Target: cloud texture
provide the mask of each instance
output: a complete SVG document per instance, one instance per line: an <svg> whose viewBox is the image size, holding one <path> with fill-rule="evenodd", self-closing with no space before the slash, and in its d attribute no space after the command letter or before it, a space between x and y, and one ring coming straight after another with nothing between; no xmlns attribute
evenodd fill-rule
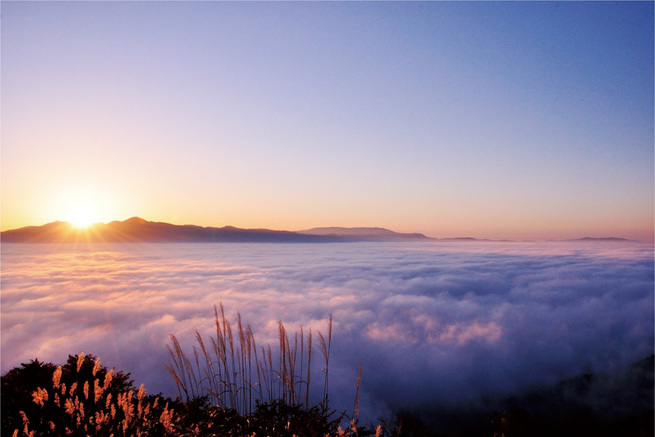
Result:
<svg viewBox="0 0 655 437"><path fill-rule="evenodd" d="M144 382L149 392L177 393L163 366L169 361L166 349L169 334L175 334L186 347L193 345L194 328L210 336L213 326L213 306L222 301L231 320L235 320L237 310L252 327L259 345L276 342L278 320L282 320L290 333L301 327L324 331L328 315L334 314L334 332L330 382L332 395L344 400L343 408L351 408L359 362L363 363L362 411L374 416L396 407L410 407L431 402L461 402L488 393L510 393L587 371L617 371L653 352L653 247L633 243L454 243L381 244L139 244L75 246L3 244L2 249L2 372L33 358L60 363L69 355L82 351L102 357L102 364L130 372L137 383Z"/></svg>

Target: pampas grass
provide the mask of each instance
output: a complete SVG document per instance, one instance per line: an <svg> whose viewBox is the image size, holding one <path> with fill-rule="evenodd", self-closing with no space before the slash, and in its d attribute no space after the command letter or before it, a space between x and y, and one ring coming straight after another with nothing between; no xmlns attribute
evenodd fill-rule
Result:
<svg viewBox="0 0 655 437"><path fill-rule="evenodd" d="M147 397L143 383L136 392L127 381L127 377L121 374L119 378L115 380L113 369L108 371L100 366L98 359L80 353L77 357L70 355L68 364L64 367L60 366L53 370L49 385L38 386L31 393L33 406L24 403L19 413L22 426L14 429L12 436L26 436L31 437L49 435L65 436L69 435L76 436L94 435L99 436L120 436L175 435L176 419L168 404L159 405L160 396ZM39 367L41 363L35 362L33 368Z"/></svg>
<svg viewBox="0 0 655 437"><path fill-rule="evenodd" d="M312 367L313 335L311 328L307 331L302 328L290 336L282 322L278 321L278 350L275 355L270 345L258 347L250 326L244 325L240 314L237 314L236 333L227 317L222 303L214 307L216 333L206 342L198 330L194 331L196 343L192 348L192 355L188 356L183 350L177 337L171 333L168 349L172 362L166 367L176 384L179 396L186 401L205 396L209 397L211 403L225 409L233 409L244 415L250 415L257 403L270 403L281 401L291 406L303 406L308 409L312 387ZM333 320L330 314L326 337L319 331L320 348L324 358L322 402L327 403L329 395L329 363Z"/></svg>
<svg viewBox="0 0 655 437"><path fill-rule="evenodd" d="M361 366L358 375L352 419L329 408L329 366L333 320L329 316L326 335L318 331L319 345L324 361L314 359L313 331L302 328L291 335L280 320L277 327L277 351L269 345L257 346L251 327L245 324L238 313L234 326L227 318L223 306L214 307L216 334L207 340L196 329L195 342L190 353L186 354L178 340L173 334L168 349L171 359L167 368L178 388L179 399L171 399L158 395L147 395L143 384L137 390L127 374L100 366L100 360L85 354L71 355L63 367L34 361L12 370L2 377L2 434L31 437L53 435L124 437L128 436L167 435L184 437L219 435L229 437L259 436L284 437L299 436L342 437L373 435L373 429L358 427ZM323 381L312 381L319 367L323 371ZM321 399L311 407L311 399ZM347 425L343 430L339 425L343 420ZM374 434L381 435L379 426Z"/></svg>

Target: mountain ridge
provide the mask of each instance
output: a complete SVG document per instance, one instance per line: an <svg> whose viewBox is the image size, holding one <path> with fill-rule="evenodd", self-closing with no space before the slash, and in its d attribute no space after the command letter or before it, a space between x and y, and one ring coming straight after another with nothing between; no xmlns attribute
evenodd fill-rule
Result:
<svg viewBox="0 0 655 437"><path fill-rule="evenodd" d="M330 233L309 230L296 232L281 230L237 228L233 226L217 227L205 227L194 225L176 225L168 223L148 221L139 217L132 217L123 221L114 221L107 223L95 223L86 228L77 228L67 222L57 221L38 226L31 226L0 232L0 241L7 243L74 243L91 242L126 243L217 242L345 242L368 241L429 240L431 239L422 234L404 234L381 228L315 228L335 230Z"/></svg>
<svg viewBox="0 0 655 437"><path fill-rule="evenodd" d="M356 236L364 238L391 238L396 239L401 238L416 239L430 239L421 233L400 233L385 228L377 227L318 227L296 232L306 235L342 236Z"/></svg>
<svg viewBox="0 0 655 437"><path fill-rule="evenodd" d="M122 221L117 220L107 223L95 223L86 228L78 228L66 221L55 221L39 226L29 226L0 232L0 243L81 243L88 242L125 243L214 242L273 242L303 242L314 243L337 242L418 242L425 241L448 242L521 242L516 240L495 240L470 237L460 237L432 238L420 233L402 233L379 227L319 227L297 231L275 230L260 228L254 229L238 228L230 225L222 227L206 227L190 224L178 225L162 222L149 221L139 217L132 217ZM549 241L590 243L599 242L639 242L635 240L613 237L587 237L564 240L545 240Z"/></svg>

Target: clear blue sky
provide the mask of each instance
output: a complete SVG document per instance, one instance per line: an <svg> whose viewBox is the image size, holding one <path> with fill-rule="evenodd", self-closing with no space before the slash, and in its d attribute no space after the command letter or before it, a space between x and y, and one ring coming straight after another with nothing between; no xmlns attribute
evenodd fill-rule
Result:
<svg viewBox="0 0 655 437"><path fill-rule="evenodd" d="M539 237L613 234L632 237L653 235L653 2L456 2L272 3L247 2L2 2L2 230L65 218L82 207L104 222L138 215L150 220L217 226L263 227L294 230L320 226L382 226L402 231L420 231L435 236L461 235Z"/></svg>

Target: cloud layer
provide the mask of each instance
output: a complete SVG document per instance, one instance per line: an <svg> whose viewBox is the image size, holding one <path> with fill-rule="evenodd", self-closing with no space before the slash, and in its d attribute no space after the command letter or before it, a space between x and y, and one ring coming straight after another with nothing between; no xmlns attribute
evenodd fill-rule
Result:
<svg viewBox="0 0 655 437"><path fill-rule="evenodd" d="M210 336L213 325L213 306L222 301L231 320L240 312L245 322L251 325L259 344L275 344L277 320L283 320L289 332L301 327L324 331L329 313L335 318L330 391L345 402L342 408L351 408L358 365L363 362L362 410L374 416L396 407L410 407L431 402L460 402L487 393L510 393L589 370L615 372L653 352L653 247L630 243L457 243L410 244L209 244L60 246L54 245L2 245L2 371L34 358L44 361L63 362L67 355L84 351L101 357L103 364L130 372L137 383L144 382L149 392L177 393L166 371L168 334L175 334L187 348L192 346L194 328Z"/></svg>

